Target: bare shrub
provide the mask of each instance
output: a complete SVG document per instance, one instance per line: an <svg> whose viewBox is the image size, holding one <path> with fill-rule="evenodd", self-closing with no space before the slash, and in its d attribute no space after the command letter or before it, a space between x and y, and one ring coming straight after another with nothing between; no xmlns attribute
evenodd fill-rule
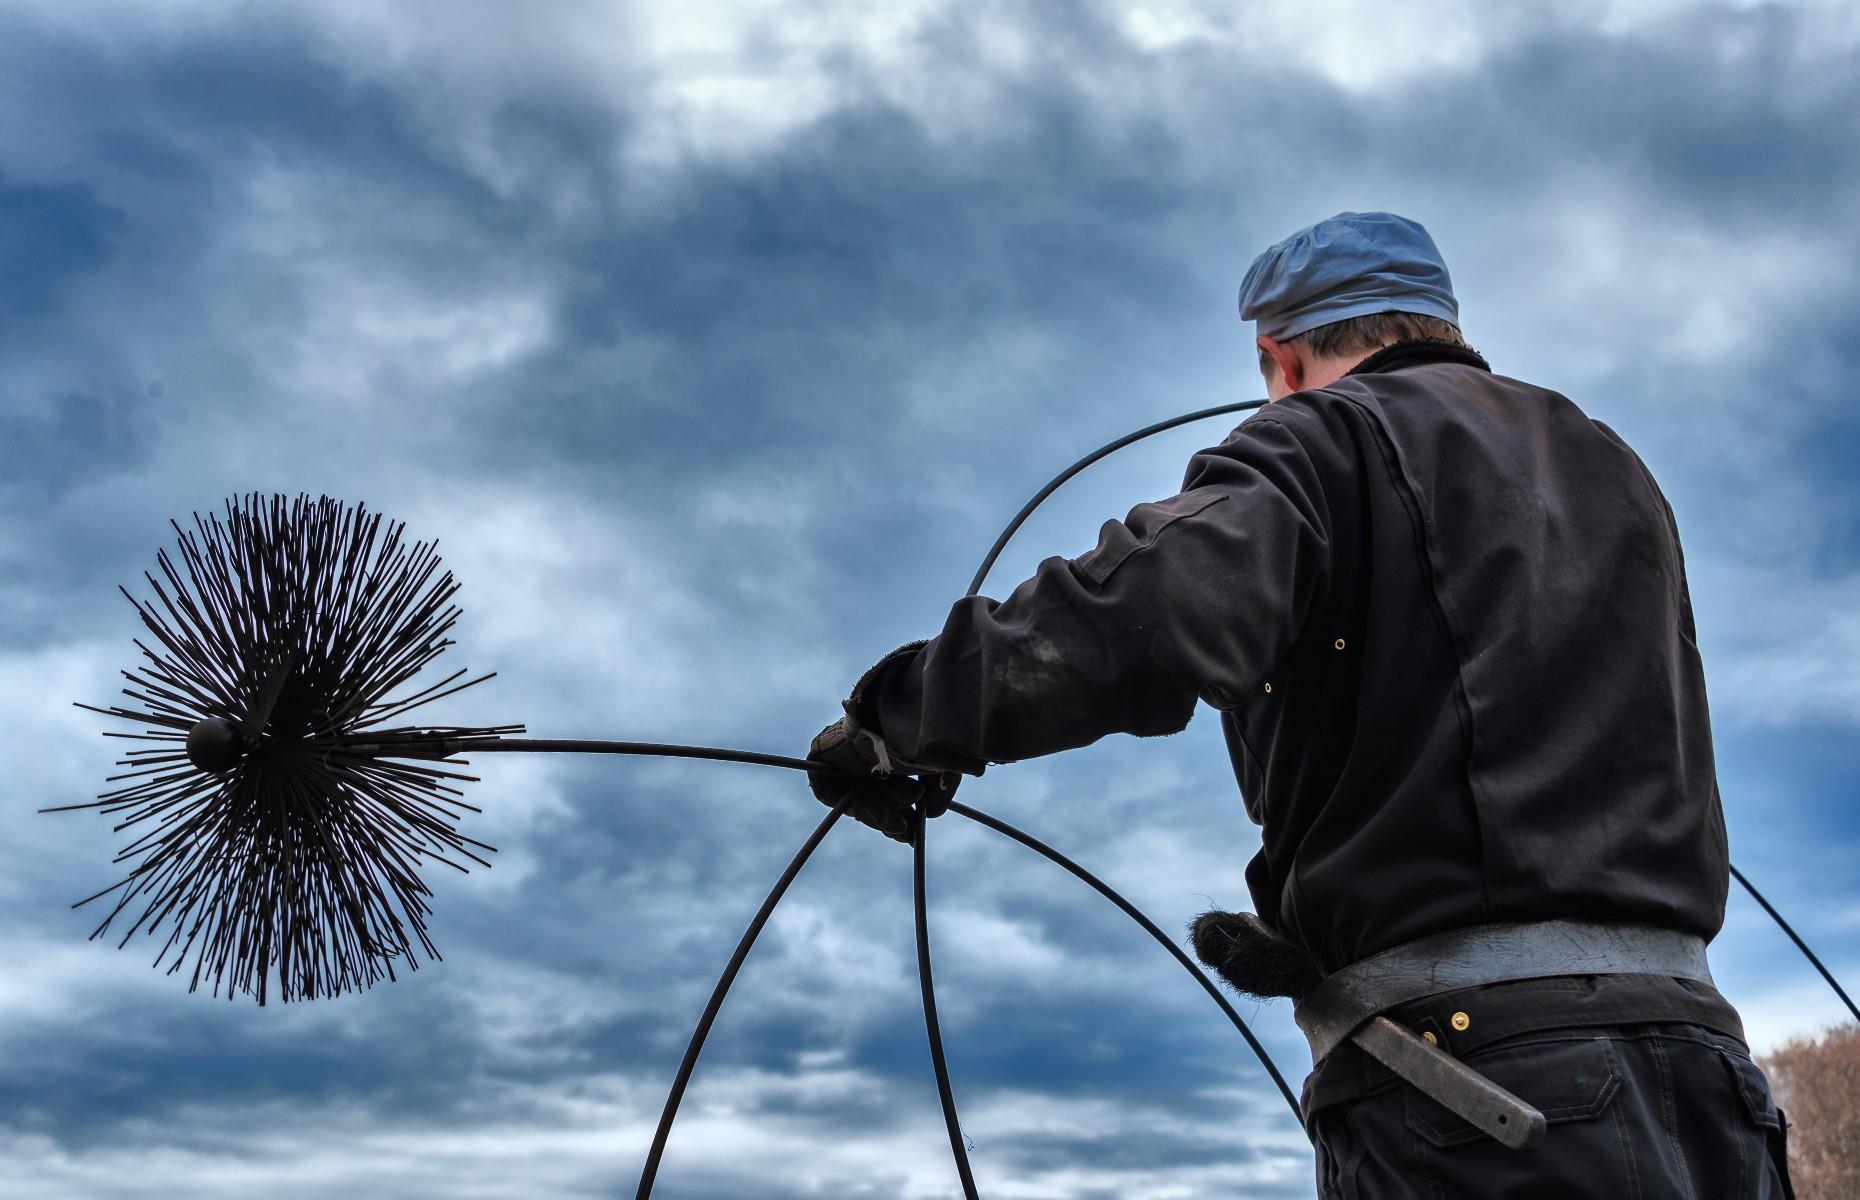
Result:
<svg viewBox="0 0 1860 1200"><path fill-rule="evenodd" d="M1797 1038L1786 1043L1761 1060L1779 1103L1793 1124L1789 1132L1790 1169L1798 1200L1847 1200L1860 1196L1860 1026L1842 1025L1817 1038Z"/></svg>

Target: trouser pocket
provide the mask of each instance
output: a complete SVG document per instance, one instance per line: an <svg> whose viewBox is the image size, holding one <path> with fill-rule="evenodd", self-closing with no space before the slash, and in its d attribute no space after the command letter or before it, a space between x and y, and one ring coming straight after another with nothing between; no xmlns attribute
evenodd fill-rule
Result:
<svg viewBox="0 0 1860 1200"><path fill-rule="evenodd" d="M1533 1150L1509 1150L1410 1086L1375 1094L1316 1113L1313 1128L1320 1146L1319 1186L1325 1200L1623 1200L1793 1200L1784 1159L1785 1122L1761 1074L1738 1041L1692 1025L1544 1031L1489 1045L1464 1057L1465 1064L1545 1112L1545 1140Z"/></svg>
<svg viewBox="0 0 1860 1200"><path fill-rule="evenodd" d="M1767 1080L1741 1044L1729 1038L1714 1034L1710 1040L1726 1070L1739 1099L1740 1113L1762 1138L1764 1154L1752 1154L1743 1190L1739 1194L1758 1200L1794 1200L1793 1186L1789 1176L1787 1157L1787 1117L1775 1104Z"/></svg>
<svg viewBox="0 0 1860 1200"><path fill-rule="evenodd" d="M1497 1044L1468 1057L1466 1064L1544 1111L1549 1126L1545 1146L1572 1145L1570 1150L1509 1150L1417 1090L1404 1086L1317 1112L1312 1126L1318 1148L1318 1194L1325 1200L1484 1200L1497 1196L1573 1200L1585 1197L1628 1200L1637 1195L1621 1158L1613 1111L1622 1082L1614 1052L1606 1037L1563 1034ZM1596 1148L1618 1147L1612 1156L1598 1155ZM1600 1136L1586 1137L1575 1130L1597 1131Z"/></svg>
<svg viewBox="0 0 1860 1200"><path fill-rule="evenodd" d="M1540 1109L1548 1124L1600 1120L1619 1089L1622 1078L1615 1054L1606 1037L1504 1043L1489 1052L1468 1057L1466 1065ZM1404 1118L1407 1126L1433 1147L1442 1148L1471 1142L1488 1136L1431 1098L1413 1089L1406 1092Z"/></svg>
<svg viewBox="0 0 1860 1200"><path fill-rule="evenodd" d="M1438 1197L1485 1197L1498 1196L1631 1198L1643 1195L1633 1156L1625 1151L1619 1102L1624 1082L1622 1062L1612 1041L1599 1035L1534 1036L1497 1044L1467 1057L1465 1064L1544 1112L1547 1126L1544 1141L1533 1150L1508 1149L1414 1088L1403 1090L1403 1124L1413 1137L1420 1170Z"/></svg>

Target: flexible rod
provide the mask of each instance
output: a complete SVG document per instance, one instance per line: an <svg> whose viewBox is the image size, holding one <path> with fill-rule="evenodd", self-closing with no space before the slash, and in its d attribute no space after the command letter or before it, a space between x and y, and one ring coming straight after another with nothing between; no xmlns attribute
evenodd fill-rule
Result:
<svg viewBox="0 0 1860 1200"><path fill-rule="evenodd" d="M924 822L919 818L914 829L914 894L919 973L928 1043L952 1151L967 1200L977 1200L949 1077L941 1036L930 966L926 903L922 885L924 862ZM964 594L971 597L978 594L986 576L1011 538L1038 507L1070 479L1098 461L1135 442L1194 421L1259 407L1267 402L1262 400L1211 407L1153 424L1109 443L1071 465L1048 483L1024 505L995 540ZM1104 885L1098 888L1134 918L1147 922L1136 910ZM1280 1078L1274 1065L1243 1025L1249 1041L1275 1079Z"/></svg>
<svg viewBox="0 0 1860 1200"><path fill-rule="evenodd" d="M945 1059L929 966L927 919L921 885L923 862L922 825L920 821L914 843L914 871L919 883L915 893L919 970L929 1047L952 1149L968 1200L976 1200ZM1261 400L1216 406L1158 422L1113 441L1076 462L1048 482L1020 510L996 538L971 581L965 595L975 597L1003 549L1032 513L1065 483L1096 462L1137 441L1201 419L1258 408L1268 402ZM1270 1074L1290 1097L1275 1065L1242 1023L1243 1032ZM1141 914L1107 886L1099 884L1099 890L1135 919L1153 928Z"/></svg>
<svg viewBox="0 0 1860 1200"><path fill-rule="evenodd" d="M785 890L843 809L843 804L819 827L799 851L744 934L718 982L690 1040L662 1112L637 1194L638 1200L648 1198L683 1095L714 1021L743 963ZM949 808L1045 856L1105 896L1170 952L1220 1007L1259 1058L1296 1117L1299 1111L1296 1097L1252 1031L1214 985L1162 931L1123 896L1074 861L1018 828L969 806L952 802ZM822 765L791 757L722 748L659 743L582 739L501 739L497 741L433 744L433 753L518 752L605 753L732 762L810 772L823 772ZM924 870L924 821L918 816L913 823L913 898L919 971L931 1057L946 1126L965 1197L976 1200L977 1194L959 1123L942 1042L930 962ZM347 749L366 752L368 744L356 744Z"/></svg>
<svg viewBox="0 0 1860 1200"><path fill-rule="evenodd" d="M940 1031L931 966L924 881L925 823L919 814L913 825L913 894L918 964L928 1044L952 1151L966 1200L978 1200L961 1132ZM494 750L511 751L612 753L733 761L808 771L819 771L818 765L787 757L732 750L653 743L555 739L504 739L457 746L455 752ZM1169 949L1220 1005L1248 1042L1297 1116L1299 1107L1276 1066L1244 1022L1207 979L1141 912L1107 885L1035 839L964 806L965 812L1054 860L1098 890ZM991 546L965 594L975 596L1007 543L1030 516L1058 488L1097 461L1137 441L1195 421L1257 408L1267 402L1260 400L1211 407L1156 423L1099 448L1055 477L1020 510ZM680 1097L716 1015L742 961L758 936L767 916L760 913L742 940L694 1034L664 1111L638 1197L647 1197ZM821 826L770 896L769 909L828 826Z"/></svg>
<svg viewBox="0 0 1860 1200"><path fill-rule="evenodd" d="M1176 943L1130 902L1090 872L1059 851L1021 830L967 805L951 801L948 809L997 832L1037 852L1090 886L1123 911L1174 957L1219 1006L1262 1062L1295 1117L1302 1122L1302 1113L1297 1099L1253 1032L1212 981L1181 949Z"/></svg>
<svg viewBox="0 0 1860 1200"><path fill-rule="evenodd" d="M739 971L755 942L791 883L829 831L842 815L853 797L849 792L821 821L789 863L742 936L715 987L688 1044L661 1114L636 1194L637 1200L646 1200L650 1195L679 1105L709 1032Z"/></svg>
<svg viewBox="0 0 1860 1200"><path fill-rule="evenodd" d="M827 770L818 763L791 757L732 749L673 744L591 739L542 739L503 738L496 740L444 740L428 743L439 756L464 755L487 752L531 752L602 753L683 758L745 763L818 773ZM384 755L411 756L405 748L384 744L359 743L343 747L354 752L376 751Z"/></svg>
<svg viewBox="0 0 1860 1200"><path fill-rule="evenodd" d="M1268 404L1267 400L1261 399L1206 408L1153 424L1119 438L1077 461L1046 484L1032 499L1027 502L1003 530L991 547L971 581L965 596L978 594L988 574L1008 542L1036 509L1065 483L1098 461L1134 443L1163 432L1204 419L1258 408Z"/></svg>
<svg viewBox="0 0 1860 1200"><path fill-rule="evenodd" d="M1819 958L1781 915L1735 866L1731 864L1730 873L1783 930L1808 960L1818 971L1844 1003L1857 1022L1860 1022L1860 1010Z"/></svg>
<svg viewBox="0 0 1860 1200"><path fill-rule="evenodd" d="M965 1200L979 1200L960 1126L941 1038L931 965L925 882L925 817L921 809L912 815L913 895L916 952L926 1030L938 1092L950 1145Z"/></svg>

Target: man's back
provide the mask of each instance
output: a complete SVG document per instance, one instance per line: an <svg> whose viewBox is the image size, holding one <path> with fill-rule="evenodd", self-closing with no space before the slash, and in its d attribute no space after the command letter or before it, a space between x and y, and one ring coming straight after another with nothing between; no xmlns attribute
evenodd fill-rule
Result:
<svg viewBox="0 0 1860 1200"><path fill-rule="evenodd" d="M1263 684L1225 715L1243 792L1266 827L1264 847L1248 873L1258 911L1329 970L1402 942L1461 925L1564 917L1655 925L1711 937L1723 918L1727 862L1705 697L1678 541L1666 503L1638 458L1616 436L1555 393L1494 375L1468 350L1418 342L1377 354L1328 388L1291 395L1255 417L1288 426L1311 457L1324 494L1328 554L1297 639Z"/></svg>

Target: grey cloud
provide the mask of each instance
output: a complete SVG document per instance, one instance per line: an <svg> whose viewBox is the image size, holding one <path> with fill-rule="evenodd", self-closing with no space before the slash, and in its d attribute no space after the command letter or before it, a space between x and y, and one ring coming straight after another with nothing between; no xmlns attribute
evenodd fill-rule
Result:
<svg viewBox="0 0 1860 1200"><path fill-rule="evenodd" d="M122 214L99 202L93 188L82 183L46 184L11 182L0 174L0 330L14 329L26 320L48 312L69 280L100 268L108 259L112 240L119 234Z"/></svg>
<svg viewBox="0 0 1860 1200"><path fill-rule="evenodd" d="M146 462L154 424L148 405L139 397L117 396L103 397L80 391L46 397L42 403L9 405L7 412L0 412L0 486L24 503L57 497L100 476L132 469Z"/></svg>

